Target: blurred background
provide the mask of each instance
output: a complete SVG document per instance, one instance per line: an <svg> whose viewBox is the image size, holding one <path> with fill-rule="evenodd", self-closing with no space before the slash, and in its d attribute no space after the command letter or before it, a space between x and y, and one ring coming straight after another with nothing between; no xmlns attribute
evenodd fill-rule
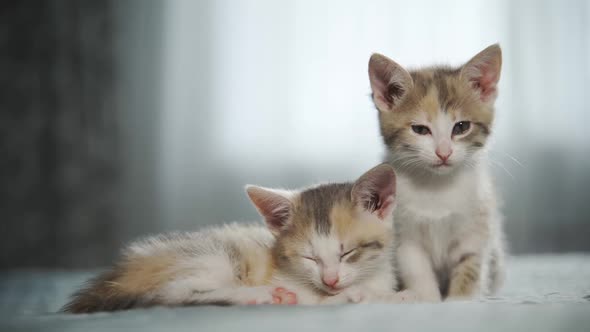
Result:
<svg viewBox="0 0 590 332"><path fill-rule="evenodd" d="M491 165L505 202L506 228L512 254L590 251L590 130L586 129L590 119L590 4L586 0L556 1L435 1L194 0L7 1L0 3L0 268L31 267L94 267L109 264L124 243L136 237L171 230L189 230L226 221L259 220L242 189L246 183L294 188L316 182L351 180L381 161L383 150L377 126L377 112L371 103L367 67L370 54L378 51L409 67L438 63L459 65L490 44L500 42L504 56Z"/></svg>

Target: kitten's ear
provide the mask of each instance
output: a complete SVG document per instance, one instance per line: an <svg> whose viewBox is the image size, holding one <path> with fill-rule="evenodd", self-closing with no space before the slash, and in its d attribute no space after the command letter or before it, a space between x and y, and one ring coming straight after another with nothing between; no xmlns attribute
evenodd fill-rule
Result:
<svg viewBox="0 0 590 332"><path fill-rule="evenodd" d="M499 44L495 44L486 48L475 56L462 67L461 72L461 76L469 82L473 88L477 90L480 95L481 100L485 102L492 102L496 99L497 93L497 84L500 78L500 75L502 63L502 53Z"/></svg>
<svg viewBox="0 0 590 332"><path fill-rule="evenodd" d="M395 201L396 177L394 170L389 164L381 164L364 173L355 183L352 190L352 200L357 206L357 207L376 215L379 219L384 220L391 216L394 206Z"/></svg>
<svg viewBox="0 0 590 332"><path fill-rule="evenodd" d="M378 110L384 112L392 110L396 107L413 85L413 81L409 73L401 66L392 60L380 54L374 53L369 60L369 75L371 87L373 94L373 100Z"/></svg>
<svg viewBox="0 0 590 332"><path fill-rule="evenodd" d="M293 207L291 199L294 193L288 191L271 189L250 185L246 186L246 191L250 199L258 211L264 218L269 229L276 237L289 221L291 217Z"/></svg>

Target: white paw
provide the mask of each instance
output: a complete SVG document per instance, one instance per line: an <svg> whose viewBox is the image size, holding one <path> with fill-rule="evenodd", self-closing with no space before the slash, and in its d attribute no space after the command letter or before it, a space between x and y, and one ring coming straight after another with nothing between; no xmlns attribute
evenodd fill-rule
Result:
<svg viewBox="0 0 590 332"><path fill-rule="evenodd" d="M346 298L348 303L360 303L368 299L368 294L357 288L349 288L345 290L344 289L343 294Z"/></svg>
<svg viewBox="0 0 590 332"><path fill-rule="evenodd" d="M260 287L246 287L236 290L235 299L236 303L245 305L248 304L273 304L273 287L262 286Z"/></svg>

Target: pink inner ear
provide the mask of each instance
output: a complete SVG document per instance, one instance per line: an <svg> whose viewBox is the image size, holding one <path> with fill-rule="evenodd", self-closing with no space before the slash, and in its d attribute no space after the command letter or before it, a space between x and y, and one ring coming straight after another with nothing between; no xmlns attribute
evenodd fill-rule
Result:
<svg viewBox="0 0 590 332"><path fill-rule="evenodd" d="M363 208L368 211L378 216L378 218L382 220L391 213L394 206L394 198L392 190L379 193L374 193L371 195L367 194L365 197L361 198Z"/></svg>
<svg viewBox="0 0 590 332"><path fill-rule="evenodd" d="M391 108L399 99L403 97L407 87L411 83L411 78L406 71L393 61L381 55L373 54L370 59L369 64L369 77L374 100L377 107L382 111Z"/></svg>
<svg viewBox="0 0 590 332"><path fill-rule="evenodd" d="M393 209L394 197L394 191L392 186L386 186L381 188L378 196L379 201L377 203L375 211L380 219L384 219Z"/></svg>
<svg viewBox="0 0 590 332"><path fill-rule="evenodd" d="M247 193L259 212L264 218L269 228L274 232L279 232L289 220L291 211L291 203L287 198L270 190L261 188L251 187L247 189Z"/></svg>
<svg viewBox="0 0 590 332"><path fill-rule="evenodd" d="M290 215L290 211L289 206L283 205L277 205L275 208L268 212L264 213L264 218L265 216L266 221L270 228L275 230L279 230L284 227Z"/></svg>
<svg viewBox="0 0 590 332"><path fill-rule="evenodd" d="M492 66L488 64L485 66L481 66L478 68L482 74L482 76L478 78L472 80L474 84L474 88L479 88L482 101L487 101L491 96L495 94L496 90L496 86L499 79L498 74L488 66Z"/></svg>
<svg viewBox="0 0 590 332"><path fill-rule="evenodd" d="M357 182L353 188L352 194L355 201L365 210L377 215L382 220L391 214L394 206L395 188L395 174L391 166L385 165L380 165L364 174Z"/></svg>
<svg viewBox="0 0 590 332"><path fill-rule="evenodd" d="M384 197L383 202L379 201L378 209L376 210L377 214L380 219L383 219L392 212L394 201L393 195L389 195L389 196Z"/></svg>
<svg viewBox="0 0 590 332"><path fill-rule="evenodd" d="M389 79L385 72L385 68L381 68L377 69L370 68L370 82L372 86L373 93L375 98L385 105L391 105L392 102L391 97L387 98L387 94Z"/></svg>
<svg viewBox="0 0 590 332"><path fill-rule="evenodd" d="M484 62L473 66L477 74L473 73L470 80L471 84L474 89L479 90L481 100L485 102L490 100L497 93L496 87L500 78L500 72L498 67L496 63L492 60L488 60L488 62Z"/></svg>

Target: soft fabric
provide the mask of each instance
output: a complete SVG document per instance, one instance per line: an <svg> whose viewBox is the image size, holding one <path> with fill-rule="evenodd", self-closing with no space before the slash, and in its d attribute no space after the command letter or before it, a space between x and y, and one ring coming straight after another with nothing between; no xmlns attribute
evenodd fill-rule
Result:
<svg viewBox="0 0 590 332"><path fill-rule="evenodd" d="M140 331L268 331L276 332L295 331L505 331L590 331L590 255L570 254L564 255L530 256L514 257L509 260L508 278L502 291L496 296L478 301L437 304L369 304L316 307L257 306L221 307L158 308L112 313L101 313L89 315L72 315L56 313L71 293L97 271L0 271L0 331L58 331L77 330L86 332L136 329Z"/></svg>

